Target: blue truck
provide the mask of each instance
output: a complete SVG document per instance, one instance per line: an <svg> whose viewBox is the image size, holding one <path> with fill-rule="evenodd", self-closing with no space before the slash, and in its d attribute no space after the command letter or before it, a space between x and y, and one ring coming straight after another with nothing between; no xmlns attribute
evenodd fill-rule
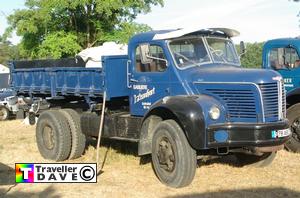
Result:
<svg viewBox="0 0 300 198"><path fill-rule="evenodd" d="M283 38L270 40L266 42L263 48L263 68L275 70L283 76L285 85L286 92L287 112L287 117L289 121L289 125L293 136L289 139L285 145L288 150L295 152L300 152L300 37L295 38Z"/></svg>
<svg viewBox="0 0 300 198"><path fill-rule="evenodd" d="M102 68L87 68L81 59L18 61L11 62L11 86L19 98L23 98L25 103L19 107L31 118L38 116L36 127L36 140L39 151L44 158L59 161L81 157L84 150L87 136L98 137L101 117L104 121L102 137L112 139L136 142L138 146L138 155L151 155L154 171L161 182L169 186L178 188L190 184L194 178L198 156L207 155L225 155L234 154L242 165L254 164L258 166L267 166L272 162L277 151L281 149L290 136L285 106L285 94L282 78L278 72L270 70L241 68L239 57L230 38L239 34L236 30L221 28L209 28L194 30L183 29L154 31L138 34L132 37L128 45L128 55L102 56ZM30 118L32 125L36 120Z"/></svg>

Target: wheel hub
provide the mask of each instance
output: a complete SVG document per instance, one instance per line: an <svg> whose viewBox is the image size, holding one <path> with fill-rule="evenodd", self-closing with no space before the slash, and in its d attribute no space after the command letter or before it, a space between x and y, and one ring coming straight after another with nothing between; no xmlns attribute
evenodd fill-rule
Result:
<svg viewBox="0 0 300 198"><path fill-rule="evenodd" d="M168 139L166 138L162 138L158 145L158 150L157 155L160 166L160 167L169 172L171 172L174 170L175 166L175 157L172 146Z"/></svg>
<svg viewBox="0 0 300 198"><path fill-rule="evenodd" d="M47 149L52 150L54 146L54 136L52 128L49 126L45 126L45 128L43 130L43 140L45 145Z"/></svg>

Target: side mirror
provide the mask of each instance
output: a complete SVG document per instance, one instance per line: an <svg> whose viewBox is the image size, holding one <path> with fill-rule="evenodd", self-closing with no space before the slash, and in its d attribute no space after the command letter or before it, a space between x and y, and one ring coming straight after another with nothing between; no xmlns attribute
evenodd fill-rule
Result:
<svg viewBox="0 0 300 198"><path fill-rule="evenodd" d="M240 41L240 55L241 55L245 54L246 50L246 49L244 41Z"/></svg>
<svg viewBox="0 0 300 198"><path fill-rule="evenodd" d="M140 54L141 58L141 62L142 64L146 64L151 63L152 59L148 57L150 57L150 48L149 44L141 44L139 47Z"/></svg>

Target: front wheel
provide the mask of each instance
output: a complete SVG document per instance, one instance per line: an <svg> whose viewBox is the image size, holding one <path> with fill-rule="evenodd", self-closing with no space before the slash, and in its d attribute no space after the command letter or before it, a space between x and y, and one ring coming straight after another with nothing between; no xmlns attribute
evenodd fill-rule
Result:
<svg viewBox="0 0 300 198"><path fill-rule="evenodd" d="M3 121L8 120L10 112L9 111L6 107L2 106L0 106L0 121Z"/></svg>
<svg viewBox="0 0 300 198"><path fill-rule="evenodd" d="M289 151L296 152L300 153L300 104L296 104L287 109L287 117L289 121L289 124L292 134L291 138L286 142L285 146Z"/></svg>
<svg viewBox="0 0 300 198"><path fill-rule="evenodd" d="M186 186L191 183L194 177L196 169L196 153L194 149L189 144L183 131L179 125L173 120L167 120L159 123L154 132L152 143L152 162L154 170L156 174L160 181L168 186L176 188L182 187Z"/></svg>
<svg viewBox="0 0 300 198"><path fill-rule="evenodd" d="M242 166L247 166L256 167L260 168L268 166L272 163L276 156L276 152L272 152L268 153L264 153L264 154L260 156L252 155L241 153L236 153L235 155L237 159L239 164Z"/></svg>

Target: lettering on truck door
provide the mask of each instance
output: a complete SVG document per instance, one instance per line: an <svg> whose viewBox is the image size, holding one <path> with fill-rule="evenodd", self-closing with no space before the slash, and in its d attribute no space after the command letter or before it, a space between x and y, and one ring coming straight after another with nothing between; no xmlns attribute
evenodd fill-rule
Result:
<svg viewBox="0 0 300 198"><path fill-rule="evenodd" d="M166 57L162 47L156 44L152 44L149 46L152 59L150 63L143 64L141 60L139 45L135 49L135 56L132 62L132 70L130 80L132 92L130 97L131 111L131 115L142 115L158 100L168 95L169 79L169 74L167 66L167 61L165 61Z"/></svg>

